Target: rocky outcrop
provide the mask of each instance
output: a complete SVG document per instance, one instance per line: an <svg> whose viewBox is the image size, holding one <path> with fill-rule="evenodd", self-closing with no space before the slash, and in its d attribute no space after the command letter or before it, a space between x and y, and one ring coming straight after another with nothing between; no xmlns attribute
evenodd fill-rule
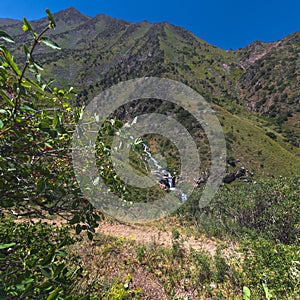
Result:
<svg viewBox="0 0 300 300"><path fill-rule="evenodd" d="M223 183L229 184L230 183L231 183L236 180L236 174L232 172L231 173L227 173L224 177L223 179Z"/></svg>
<svg viewBox="0 0 300 300"><path fill-rule="evenodd" d="M223 179L223 183L228 184L232 183L233 182L238 179L243 181L246 182L252 182L253 173L248 171L245 167L241 166L238 170L234 172L227 172ZM196 186L199 186L206 183L209 177L209 172L207 171L203 172L202 171L202 176L197 179L194 180L196 184ZM235 161L238 162L238 161L239 160Z"/></svg>
<svg viewBox="0 0 300 300"><path fill-rule="evenodd" d="M169 171L163 168L159 168L158 170L154 170L151 172L154 176L157 181L161 184L167 188L174 188L175 186L175 177L172 176Z"/></svg>
<svg viewBox="0 0 300 300"><path fill-rule="evenodd" d="M229 184L238 179L241 180L242 180L245 182L252 182L252 177L254 174L249 172L246 168L242 166L235 172L231 172L226 174L223 179L223 183Z"/></svg>

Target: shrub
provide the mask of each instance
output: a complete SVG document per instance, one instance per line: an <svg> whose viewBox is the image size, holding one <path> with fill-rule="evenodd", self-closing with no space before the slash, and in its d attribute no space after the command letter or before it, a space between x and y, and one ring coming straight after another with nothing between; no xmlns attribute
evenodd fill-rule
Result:
<svg viewBox="0 0 300 300"><path fill-rule="evenodd" d="M41 78L40 72L41 68L35 60L34 53L37 44L42 43L54 49L59 49L58 45L45 36L46 32L56 26L52 14L47 10L49 24L39 33L35 32L30 23L24 18L23 30L32 35L32 45L30 49L24 44L24 50L27 59L22 69L16 64L9 50L0 42L0 103L3 107L0 111L0 195L1 199L0 212L4 214L11 212L20 216L41 217L63 213L65 217L73 220L73 224L81 222L87 223L86 227L91 235L98 219L97 214L89 207L81 211L79 217L73 218L74 210L84 206L84 199L76 182L71 162L71 142L73 131L81 113L81 109L71 109L68 102L72 95L72 88L68 91L60 90L52 87L53 80L47 81ZM0 41L3 40L12 42L12 37L0 30ZM27 77L27 71L33 72Z"/></svg>
<svg viewBox="0 0 300 300"><path fill-rule="evenodd" d="M229 236L240 239L246 235L255 238L259 236L271 241L280 241L281 243L288 244L298 243L300 238L300 222L299 218L300 206L300 192L299 188L300 178L297 177L293 178L284 178L260 180L253 183L242 183L228 187L223 186L208 206L200 209L198 203L199 193L194 193L186 205L179 210L179 214L184 218L196 223L200 229L210 235L226 238Z"/></svg>
<svg viewBox="0 0 300 300"><path fill-rule="evenodd" d="M268 132L265 134L271 138L271 139L276 140L277 140L277 138L276 134L275 134L272 132Z"/></svg>
<svg viewBox="0 0 300 300"><path fill-rule="evenodd" d="M35 299L56 299L61 296L64 299L80 299L77 297L70 297L73 288L81 276L82 270L80 266L78 258L71 252L69 247L77 241L70 236L68 229L63 227L59 228L45 223L32 223L16 222L6 219L2 219L0 229L0 238L1 242L0 247L0 298Z"/></svg>
<svg viewBox="0 0 300 300"><path fill-rule="evenodd" d="M247 240L244 245L244 250L245 255L243 263L243 268L246 275L246 286L248 286L254 295L260 299L266 294L266 287L269 289L270 293L277 297L277 299L288 299L289 297L293 297L300 296L298 287L300 283L300 249L298 245L285 245L278 243L271 242L261 238L254 240Z"/></svg>

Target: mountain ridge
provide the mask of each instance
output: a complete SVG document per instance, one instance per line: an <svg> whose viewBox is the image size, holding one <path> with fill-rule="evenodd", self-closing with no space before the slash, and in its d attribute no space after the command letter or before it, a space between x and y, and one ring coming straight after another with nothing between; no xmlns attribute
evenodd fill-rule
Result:
<svg viewBox="0 0 300 300"><path fill-rule="evenodd" d="M229 155L236 157L245 156L243 164L251 166L251 156L246 154L248 147L252 152L264 154L257 155L256 169L264 173L263 167L276 173L276 167L272 166L272 161L278 161L286 155L280 150L282 147L292 155L286 160L290 162L284 167L286 175L292 167L293 155L296 166L300 165L300 123L299 82L300 59L298 55L300 48L300 32L293 33L279 41L266 43L257 41L244 48L236 50L224 50L210 44L183 28L166 22L152 23L145 20L137 23L113 18L100 13L92 18L82 15L75 7L53 14L57 24L56 30L51 33L51 38L61 46L62 50L57 52L43 47L38 47L36 57L45 67L45 75L49 74L57 79L57 83L63 87L72 84L78 92L77 103L87 102L106 88L125 80L139 77L152 76L165 77L185 83L203 95L219 111L221 120L224 116L224 130L228 137ZM21 62L24 56L18 45L30 40L30 35L22 32L21 22L3 26L15 38L17 46L13 51L17 60ZM258 134L267 141L251 148L244 140L255 144L255 139L250 138L250 134ZM32 21L34 28L42 28L47 19ZM269 141L277 150L279 155L272 153ZM240 117L238 125L234 116ZM252 125L246 124L245 117ZM238 132L239 126L244 129ZM0 18L0 25L4 22ZM254 128L259 128L259 132ZM237 154L235 149L239 149Z"/></svg>

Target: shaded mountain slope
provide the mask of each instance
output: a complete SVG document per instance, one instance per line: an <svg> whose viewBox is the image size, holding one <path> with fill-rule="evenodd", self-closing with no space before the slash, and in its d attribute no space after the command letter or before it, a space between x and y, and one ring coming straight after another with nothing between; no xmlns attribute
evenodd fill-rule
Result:
<svg viewBox="0 0 300 300"><path fill-rule="evenodd" d="M224 129L228 150L228 155L238 159L248 168L262 174L288 175L300 173L300 119L299 86L300 72L300 31L292 34L277 42L269 43L257 42L236 51L226 51L209 44L183 28L165 22L152 24L146 21L135 23L116 19L100 14L93 18L85 16L73 7L55 14L57 28L51 36L61 47L62 51L55 51L41 46L37 49L36 60L41 62L45 68L43 75L56 78L57 84L62 86L73 85L78 92L77 103L89 102L92 98L104 89L126 79L148 76L168 77L184 83L195 89L214 105ZM21 32L22 23L18 21L0 19L0 27L15 37L16 43L14 54L18 61L24 60L23 50L20 43L30 41L30 34ZM46 23L46 19L31 22L38 32Z"/></svg>

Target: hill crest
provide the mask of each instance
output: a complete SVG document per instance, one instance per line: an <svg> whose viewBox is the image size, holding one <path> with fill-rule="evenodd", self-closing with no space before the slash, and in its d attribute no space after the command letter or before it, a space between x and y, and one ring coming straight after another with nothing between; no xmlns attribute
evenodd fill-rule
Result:
<svg viewBox="0 0 300 300"><path fill-rule="evenodd" d="M104 89L121 81L134 78L149 76L165 77L183 82L197 91L216 107L224 121L224 132L230 136L231 126L244 128L241 134L235 133L235 136L228 140L229 154L237 158L244 156L244 163L251 167L250 157L247 153L246 148L257 156L256 169L264 173L273 171L277 167L272 166L272 156L274 161L281 161L280 157L288 156L285 174L291 168L290 161L300 165L300 123L299 82L300 59L298 54L300 50L300 32L294 33L277 42L267 43L257 41L242 49L234 51L226 51L211 45L185 29L165 22L151 23L144 21L136 23L117 19L101 14L91 18L81 14L75 7L54 14L58 26L51 36L63 49L57 52L42 47L38 49L37 58L45 66L45 73L55 77L60 86L73 85L78 92L77 102L87 102ZM25 57L19 44L30 40L30 36L22 31L20 21L11 22L0 19L0 24L5 24L3 28L16 39L15 57L20 61ZM261 134L261 140L267 140L252 148L241 140L251 140L248 134ZM37 31L45 25L46 19L31 22ZM271 152L272 148L278 152L275 157ZM265 153L261 157L256 153ZM267 165L262 161L268 161Z"/></svg>

